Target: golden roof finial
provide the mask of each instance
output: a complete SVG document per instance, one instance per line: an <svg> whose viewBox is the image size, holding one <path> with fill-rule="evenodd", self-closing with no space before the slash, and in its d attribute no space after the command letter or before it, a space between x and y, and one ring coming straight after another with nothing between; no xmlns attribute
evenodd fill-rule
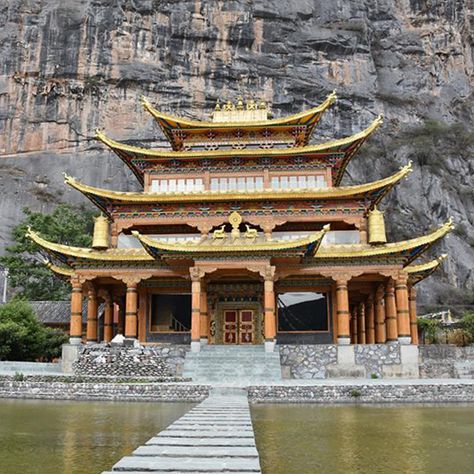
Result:
<svg viewBox="0 0 474 474"><path fill-rule="evenodd" d="M219 99L218 98L215 106L215 109L213 110L217 111L221 111L221 107Z"/></svg>
<svg viewBox="0 0 474 474"><path fill-rule="evenodd" d="M242 96L239 96L237 102L236 106L236 110L244 110L244 105Z"/></svg>
<svg viewBox="0 0 474 474"><path fill-rule="evenodd" d="M267 110L267 103L262 99L259 103L258 108L261 110Z"/></svg>
<svg viewBox="0 0 474 474"><path fill-rule="evenodd" d="M228 100L224 106L223 105L223 110L226 111L230 111L234 110L234 105L231 100Z"/></svg>
<svg viewBox="0 0 474 474"><path fill-rule="evenodd" d="M249 99L247 102L246 107L247 110L255 110L257 109L257 105L253 99Z"/></svg>

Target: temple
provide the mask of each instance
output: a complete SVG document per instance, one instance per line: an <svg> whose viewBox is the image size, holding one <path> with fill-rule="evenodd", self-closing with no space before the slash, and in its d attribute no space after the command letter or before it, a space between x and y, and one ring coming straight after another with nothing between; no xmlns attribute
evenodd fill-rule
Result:
<svg viewBox="0 0 474 474"><path fill-rule="evenodd" d="M217 105L210 122L184 119L159 112L144 98L143 105L159 125L170 145L168 149L153 149L121 143L98 131L96 138L113 151L143 184L143 192L125 192L94 187L66 175L65 181L99 208L102 214L96 218L92 248L80 248L47 241L30 229L27 234L46 253L50 270L72 282L70 344L111 340L117 333L144 343L168 343L191 344L191 350L198 352L203 344L260 344L272 352L276 344L351 344L418 343L415 285L438 267L443 257L423 264L415 260L453 228L451 220L425 235L404 241L387 242L383 213L377 207L386 194L412 171L411 162L388 177L370 183L345 186L340 185L346 168L366 139L383 123L380 116L356 135L317 144L308 143L319 121L337 97L332 92L320 106L288 117L271 118L269 107L263 101L241 100ZM88 309L86 335L82 333L81 307L86 296ZM105 303L103 317L98 321L98 304Z"/></svg>

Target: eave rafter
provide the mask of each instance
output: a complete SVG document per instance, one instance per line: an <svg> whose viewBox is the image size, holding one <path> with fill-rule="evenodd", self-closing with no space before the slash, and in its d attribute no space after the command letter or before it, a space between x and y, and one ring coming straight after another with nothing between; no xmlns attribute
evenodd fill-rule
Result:
<svg viewBox="0 0 474 474"><path fill-rule="evenodd" d="M337 96L334 90L322 104L309 110L285 117L261 121L231 122L217 122L193 120L178 117L158 111L145 97L142 97L142 106L153 116L174 149L178 149L178 145L173 134L174 130L185 130L191 132L205 129L212 130L218 129L223 130L229 130L250 127L255 130L282 126L302 126L306 127L305 145L307 143L315 126L316 126L322 115L335 101Z"/></svg>
<svg viewBox="0 0 474 474"><path fill-rule="evenodd" d="M266 149L248 149L189 151L174 151L166 149L149 149L120 143L108 137L98 129L96 133L96 138L101 141L119 156L135 174L142 184L144 169L155 163L170 160L193 161L203 159L216 159L239 158L245 159L266 158L283 158L287 157L300 158L310 158L314 157L331 162L334 186L338 186L341 181L344 171L348 163L370 134L374 132L383 122L383 117L379 116L364 130L352 136L316 145L310 145L299 147L280 149L282 148Z"/></svg>
<svg viewBox="0 0 474 474"><path fill-rule="evenodd" d="M434 244L449 232L455 228L451 217L446 223L430 234L410 240L379 245L356 244L350 245L336 245L324 247L314 256L315 262L319 259L334 260L374 258L399 258L405 267L426 251Z"/></svg>
<svg viewBox="0 0 474 474"><path fill-rule="evenodd" d="M414 265L409 265L405 268L408 274L410 284L414 285L418 283L426 278L436 271L442 263L447 257L447 254L443 254L436 259L422 264Z"/></svg>
<svg viewBox="0 0 474 474"><path fill-rule="evenodd" d="M312 199L316 200L359 199L369 203L367 207L371 209L378 204L382 199L392 188L412 171L412 163L407 164L396 173L386 178L370 183L359 185L340 187L305 189L307 190L273 190L269 189L257 191L247 191L243 192L229 191L225 192L219 191L181 192L160 193L126 192L111 191L86 185L69 176L65 175L65 182L82 193L106 214L110 216L111 209L121 205L175 203L240 201L279 200L302 200Z"/></svg>

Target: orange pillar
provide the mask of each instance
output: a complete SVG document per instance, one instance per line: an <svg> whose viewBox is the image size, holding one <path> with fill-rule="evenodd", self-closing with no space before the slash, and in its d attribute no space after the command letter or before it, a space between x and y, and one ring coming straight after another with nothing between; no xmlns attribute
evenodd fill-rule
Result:
<svg viewBox="0 0 474 474"><path fill-rule="evenodd" d="M137 282L128 282L127 285L126 299L125 306L126 310L125 317L125 338L137 338Z"/></svg>
<svg viewBox="0 0 474 474"><path fill-rule="evenodd" d="M419 344L418 337L417 314L416 299L416 289L411 285L409 292L409 296L410 326L411 340L412 344Z"/></svg>
<svg viewBox="0 0 474 474"><path fill-rule="evenodd" d="M78 281L72 281L71 304L70 336L69 340L70 344L80 344L82 337L82 302L83 298L82 289L82 284Z"/></svg>
<svg viewBox="0 0 474 474"><path fill-rule="evenodd" d="M358 330L357 323L357 306L353 306L351 312L351 321L350 319L351 327L351 340L352 344L357 344L358 342L358 337L357 328Z"/></svg>
<svg viewBox="0 0 474 474"><path fill-rule="evenodd" d="M91 287L88 292L87 317L87 342L90 343L97 342L98 338L98 309L97 294L95 289Z"/></svg>
<svg viewBox="0 0 474 474"><path fill-rule="evenodd" d="M113 337L113 304L111 296L107 294L104 299L105 300L104 313L104 342L110 342Z"/></svg>
<svg viewBox="0 0 474 474"><path fill-rule="evenodd" d="M266 277L264 281L264 325L265 345L266 351L273 352L276 339L276 326L275 303L274 284L273 277Z"/></svg>
<svg viewBox="0 0 474 474"><path fill-rule="evenodd" d="M203 284L201 286L200 305L200 337L201 343L207 344L208 340L209 324L207 310L207 294Z"/></svg>
<svg viewBox="0 0 474 474"><path fill-rule="evenodd" d="M386 285L385 292L385 305L386 327L386 342L390 343L398 340L398 331L396 310L396 306L394 290L394 283L391 277Z"/></svg>
<svg viewBox="0 0 474 474"><path fill-rule="evenodd" d="M367 299L365 305L365 311L366 333L366 344L375 344L375 326L374 303L374 299L372 293Z"/></svg>
<svg viewBox="0 0 474 474"><path fill-rule="evenodd" d="M375 300L375 343L386 343L386 332L385 317L384 294L384 289L383 285L379 285L376 291Z"/></svg>
<svg viewBox="0 0 474 474"><path fill-rule="evenodd" d="M365 344L366 342L365 325L365 308L363 303L359 303L356 307L357 321L358 344Z"/></svg>
<svg viewBox="0 0 474 474"><path fill-rule="evenodd" d="M192 296L191 319L191 350L194 352L200 352L200 329L201 297L201 280L199 276L195 277L192 276Z"/></svg>
<svg viewBox="0 0 474 474"><path fill-rule="evenodd" d="M407 282L407 276L403 275L397 279L395 288L397 313L398 335L398 339L401 344L411 344L409 305Z"/></svg>
<svg viewBox="0 0 474 474"><path fill-rule="evenodd" d="M350 344L351 340L350 322L349 303L347 280L340 279L336 281L336 291L337 313L337 343L340 345L346 345Z"/></svg>

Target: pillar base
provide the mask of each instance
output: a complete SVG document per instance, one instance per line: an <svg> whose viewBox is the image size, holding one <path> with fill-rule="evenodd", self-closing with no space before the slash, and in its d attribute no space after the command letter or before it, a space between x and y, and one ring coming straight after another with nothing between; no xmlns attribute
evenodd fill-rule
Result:
<svg viewBox="0 0 474 474"><path fill-rule="evenodd" d="M82 341L81 337L70 337L69 340L69 344L72 345L80 345Z"/></svg>
<svg viewBox="0 0 474 474"><path fill-rule="evenodd" d="M388 340L387 339L386 344L397 344L399 343L398 339L396 340Z"/></svg>
<svg viewBox="0 0 474 474"><path fill-rule="evenodd" d="M401 336L403 337L398 337L398 342L402 345L407 345L411 344L411 337L409 336Z"/></svg>
<svg viewBox="0 0 474 474"><path fill-rule="evenodd" d="M89 345L96 344L99 342L97 341L87 341L86 344Z"/></svg>
<svg viewBox="0 0 474 474"><path fill-rule="evenodd" d="M351 339L347 337L340 337L338 338L337 339L337 344L340 345L350 345Z"/></svg>
<svg viewBox="0 0 474 474"><path fill-rule="evenodd" d="M63 373L73 373L73 366L74 362L78 359L81 347L80 344L63 344L62 346L61 369ZM73 338L76 339L81 339L79 338Z"/></svg>
<svg viewBox="0 0 474 474"><path fill-rule="evenodd" d="M265 341L264 345L265 347L265 352L274 352L275 347L276 343L275 340L268 340L270 341Z"/></svg>
<svg viewBox="0 0 474 474"><path fill-rule="evenodd" d="M200 340L200 344L203 345L207 345L208 343L208 339L206 338L201 338Z"/></svg>
<svg viewBox="0 0 474 474"><path fill-rule="evenodd" d="M191 341L191 352L200 352L201 346L201 345L200 341Z"/></svg>

